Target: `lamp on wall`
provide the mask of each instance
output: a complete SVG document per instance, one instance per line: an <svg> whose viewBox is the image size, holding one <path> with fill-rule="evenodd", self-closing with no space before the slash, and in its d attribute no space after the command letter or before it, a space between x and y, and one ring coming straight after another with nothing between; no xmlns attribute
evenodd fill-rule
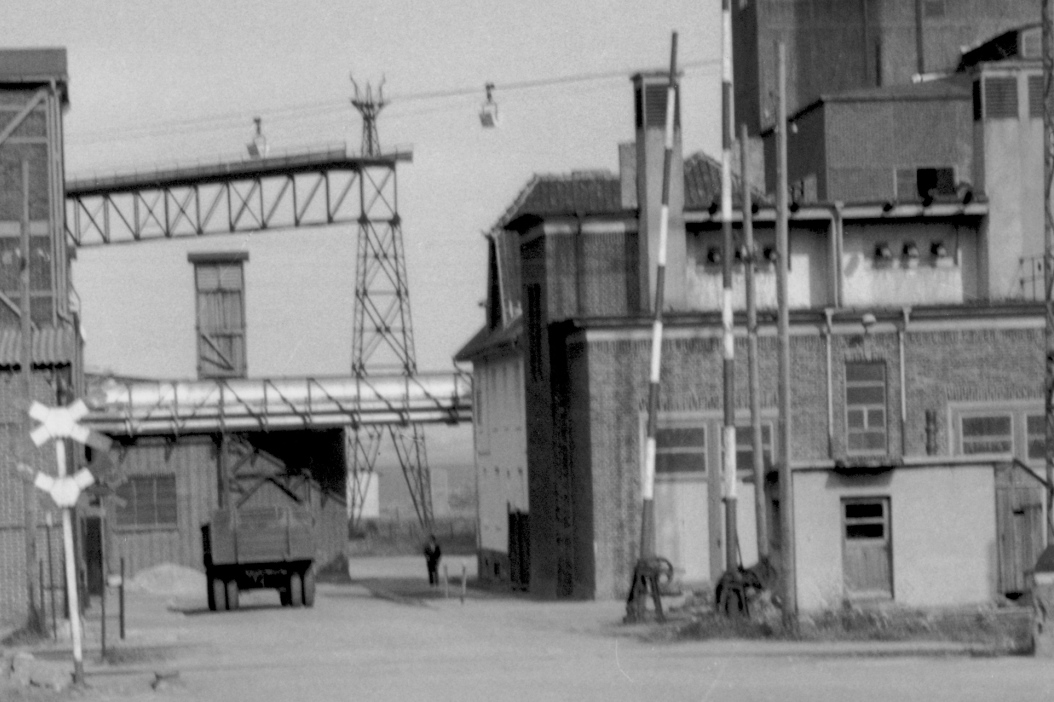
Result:
<svg viewBox="0 0 1054 702"><path fill-rule="evenodd" d="M949 257L949 253L943 241L933 241L930 248L931 254L938 259L944 259Z"/></svg>
<svg viewBox="0 0 1054 702"><path fill-rule="evenodd" d="M861 322L863 326L865 334L868 334L877 322L877 320L874 314L870 312L868 312L862 315Z"/></svg>
<svg viewBox="0 0 1054 702"><path fill-rule="evenodd" d="M778 255L777 249L772 246L766 246L763 251L763 256L766 261L774 265L777 261Z"/></svg>
<svg viewBox="0 0 1054 702"><path fill-rule="evenodd" d="M875 258L881 261L887 261L892 260L893 256L890 246L886 242L882 242L875 245Z"/></svg>
<svg viewBox="0 0 1054 702"><path fill-rule="evenodd" d="M913 242L909 241L904 244L902 252L905 258L916 260L919 258L919 250L917 245Z"/></svg>
<svg viewBox="0 0 1054 702"><path fill-rule="evenodd" d="M722 261L721 249L717 246L712 246L708 248L706 258L707 262L714 265L720 265Z"/></svg>

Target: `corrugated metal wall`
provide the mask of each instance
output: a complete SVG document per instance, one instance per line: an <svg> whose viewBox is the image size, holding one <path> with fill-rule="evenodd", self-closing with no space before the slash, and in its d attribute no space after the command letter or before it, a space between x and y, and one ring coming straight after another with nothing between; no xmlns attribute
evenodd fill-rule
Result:
<svg viewBox="0 0 1054 702"><path fill-rule="evenodd" d="M176 527L124 527L114 524L111 568L117 570L119 557L125 559L127 576L131 577L141 570L163 563L174 563L203 570L201 529L218 505L218 485L215 444L210 437L183 437L174 442L161 439L141 439L115 453L120 473L130 476L173 474L176 478L178 517ZM295 493L314 513L318 565L324 565L343 552L347 539L346 503L311 480L296 484ZM291 497L274 483L265 483L256 490L246 504L253 506L286 506L291 504ZM311 451L324 452L328 443L343 446L340 432L316 434L298 432L285 438L291 447L305 441ZM321 476L332 482L332 476Z"/></svg>
<svg viewBox="0 0 1054 702"><path fill-rule="evenodd" d="M120 469L130 475L149 475L174 474L176 478L178 513L178 527L172 528L113 527L113 544L116 552L112 564L121 556L126 560L126 573L130 576L143 569L163 563L174 563L199 569L204 568L200 528L209 518L217 503L217 484L214 443L207 437L181 438L177 444L159 440L143 440L124 449L118 460Z"/></svg>

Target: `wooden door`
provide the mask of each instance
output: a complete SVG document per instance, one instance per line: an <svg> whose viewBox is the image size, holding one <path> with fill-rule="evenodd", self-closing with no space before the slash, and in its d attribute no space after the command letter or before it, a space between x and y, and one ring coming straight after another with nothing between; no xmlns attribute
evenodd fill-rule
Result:
<svg viewBox="0 0 1054 702"><path fill-rule="evenodd" d="M842 503L843 573L846 593L851 597L891 598L893 594L890 527L890 503L887 497L845 499Z"/></svg>
<svg viewBox="0 0 1054 702"><path fill-rule="evenodd" d="M996 515L999 573L999 591L1003 594L1015 598L1029 591L1033 568L1043 548L1043 491L1041 483L1018 466L1008 465L996 468Z"/></svg>

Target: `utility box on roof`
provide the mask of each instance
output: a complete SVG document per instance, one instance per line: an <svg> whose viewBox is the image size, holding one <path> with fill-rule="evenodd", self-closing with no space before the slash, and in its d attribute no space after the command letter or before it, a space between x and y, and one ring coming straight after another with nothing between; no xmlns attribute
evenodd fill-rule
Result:
<svg viewBox="0 0 1054 702"><path fill-rule="evenodd" d="M232 510L224 509L216 510L210 523L202 527L204 557L208 586L208 601L210 610L238 609L239 591L243 589L274 588L279 591L282 604L290 606L313 606L315 593L313 517L309 510L298 507L251 507Z"/></svg>

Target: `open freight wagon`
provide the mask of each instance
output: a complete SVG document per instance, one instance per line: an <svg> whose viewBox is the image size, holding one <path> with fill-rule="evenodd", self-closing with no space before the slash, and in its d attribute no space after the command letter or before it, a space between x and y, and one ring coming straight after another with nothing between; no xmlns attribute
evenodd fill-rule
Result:
<svg viewBox="0 0 1054 702"><path fill-rule="evenodd" d="M248 589L273 588L279 591L281 603L285 606L314 606L315 593L313 517L309 510L297 507L268 507L237 508L232 512L227 509L216 510L210 523L202 527L204 562L207 579L208 606L210 610L236 610L239 605L239 591Z"/></svg>

